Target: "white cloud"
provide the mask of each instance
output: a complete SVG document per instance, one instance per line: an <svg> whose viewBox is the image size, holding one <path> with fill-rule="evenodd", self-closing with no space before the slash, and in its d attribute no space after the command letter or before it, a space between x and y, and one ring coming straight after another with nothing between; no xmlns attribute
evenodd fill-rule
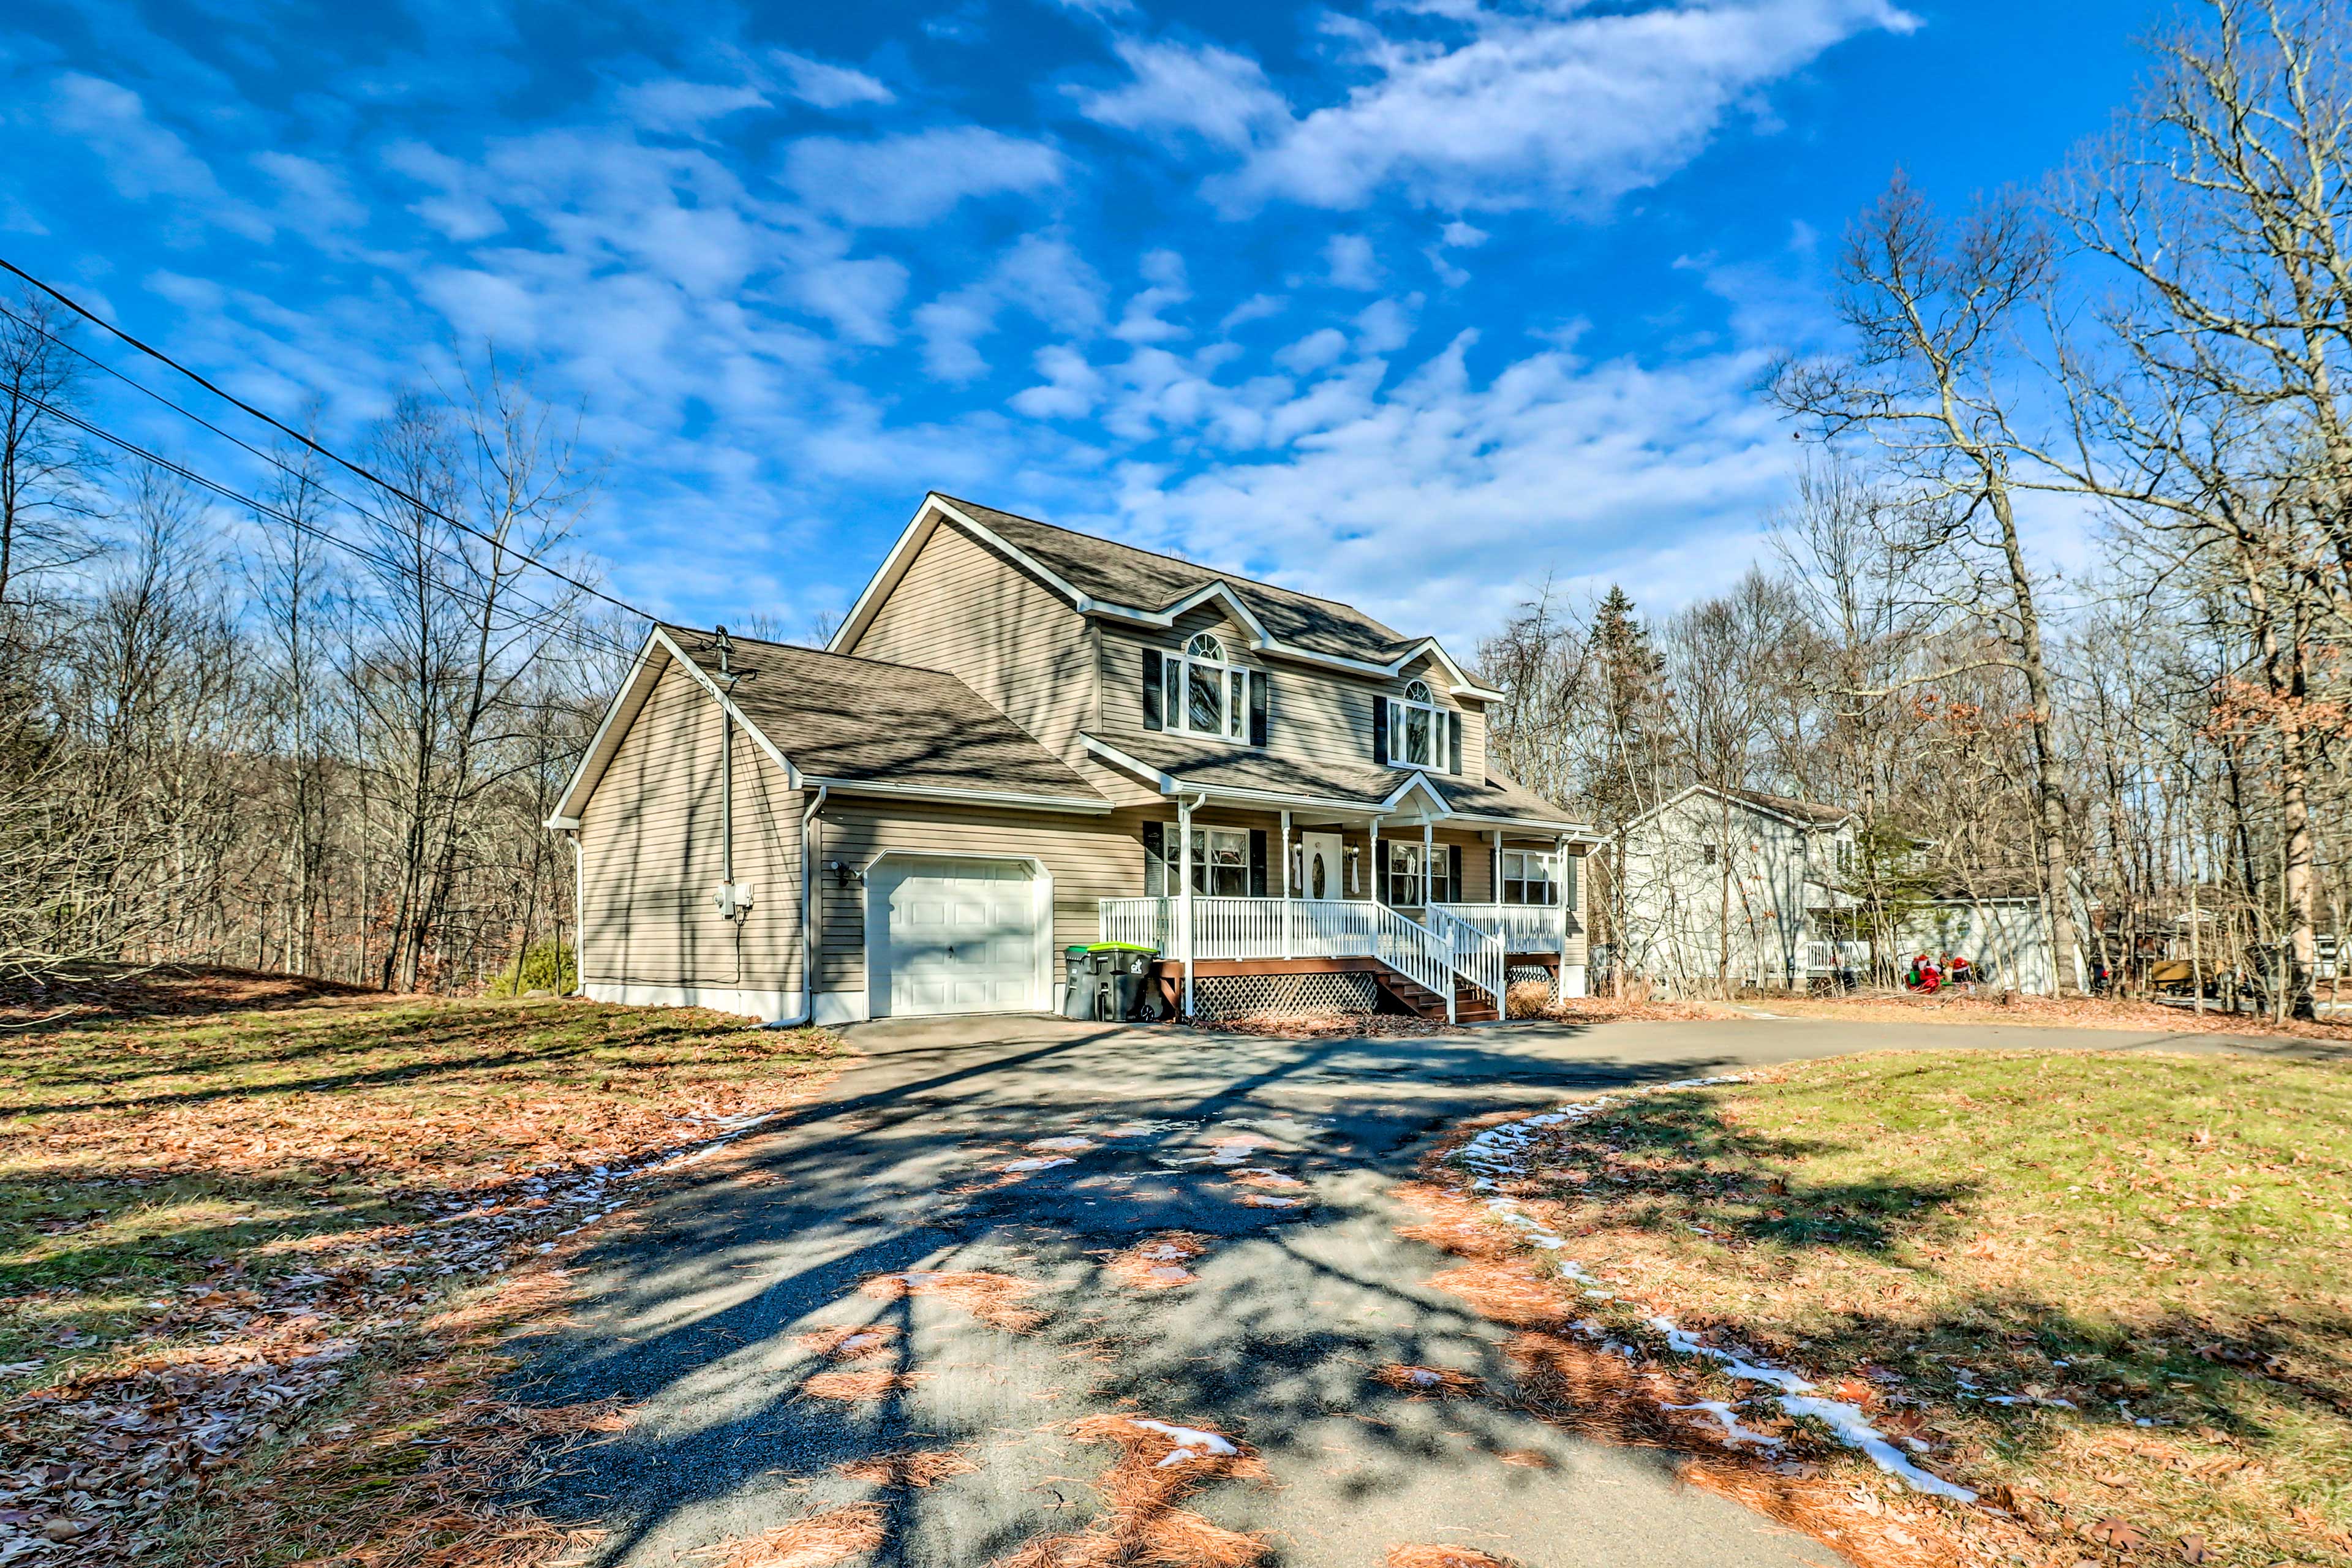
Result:
<svg viewBox="0 0 2352 1568"><path fill-rule="evenodd" d="M772 52L769 58L787 75L793 95L819 109L833 110L858 104L887 104L896 100L893 92L879 80L860 71L780 49Z"/></svg>
<svg viewBox="0 0 2352 1568"><path fill-rule="evenodd" d="M1597 205L1664 179L1690 160L1735 112L1761 113L1759 91L1857 33L1916 26L1892 0L1684 0L1626 10L1570 6L1513 14L1460 6L1419 6L1452 26L1451 37L1391 37L1360 20L1331 15L1324 25L1364 79L1341 100L1298 113L1274 90L1254 61L1213 45L1123 43L1129 83L1080 97L1081 111L1105 123L1145 132L1188 132L1243 153L1241 166L1212 179L1205 189L1231 211L1281 198L1329 208L1360 207L1383 188L1453 211L1553 205Z"/></svg>
<svg viewBox="0 0 2352 1568"><path fill-rule="evenodd" d="M749 84L709 84L670 79L635 83L620 89L615 95L616 104L632 122L651 131L699 136L709 121L768 104L766 95Z"/></svg>
<svg viewBox="0 0 2352 1568"><path fill-rule="evenodd" d="M1442 243L1449 247L1469 248L1483 245L1490 237L1487 232L1457 218L1445 224L1441 233Z"/></svg>
<svg viewBox="0 0 2352 1568"><path fill-rule="evenodd" d="M1064 332L1087 333L1101 324L1104 287L1100 279L1066 238L1034 234L1024 237L982 277L918 309L914 319L925 340L926 366L936 378L955 383L968 382L985 373L988 364L976 345L995 330L1001 314L1009 308Z"/></svg>
<svg viewBox="0 0 2352 1568"><path fill-rule="evenodd" d="M152 121L140 94L113 82L70 70L56 77L50 93L50 123L54 128L81 140L99 156L110 182L121 195L135 201L166 200L186 217L218 226L260 242L272 238L273 226L247 204L232 199L219 184L210 166L194 154L178 133Z"/></svg>
<svg viewBox="0 0 2352 1568"><path fill-rule="evenodd" d="M407 209L451 240L463 244L484 238L503 229L506 220L486 191L487 183L477 170L419 142L396 142L385 147L381 156L385 166L420 184L434 187L436 193L412 204Z"/></svg>
<svg viewBox="0 0 2352 1568"><path fill-rule="evenodd" d="M1382 275L1370 239L1360 235L1340 234L1329 237L1325 248L1328 281L1336 288L1369 291L1378 288Z"/></svg>
<svg viewBox="0 0 2352 1568"><path fill-rule="evenodd" d="M1284 297L1258 292L1236 306L1220 321L1219 332L1229 332L1235 327L1257 320L1268 318L1280 313L1288 304Z"/></svg>
<svg viewBox="0 0 2352 1568"><path fill-rule="evenodd" d="M1335 363L1347 351L1348 336L1336 329L1327 327L1317 331L1276 352L1275 361L1283 368L1297 374L1308 374Z"/></svg>
<svg viewBox="0 0 2352 1568"><path fill-rule="evenodd" d="M1015 410L1037 419L1079 419L1092 413L1104 393L1104 378L1090 365L1082 353L1073 347L1056 344L1041 348L1033 358L1036 369L1045 379L1045 384L1028 388L1014 395L1011 402Z"/></svg>
<svg viewBox="0 0 2352 1568"><path fill-rule="evenodd" d="M1221 145L1242 149L1259 132L1290 121L1289 106L1269 84L1258 62L1222 47L1121 38L1114 47L1131 74L1128 83L1108 90L1076 90L1079 112L1098 122L1130 131L1188 132Z"/></svg>
<svg viewBox="0 0 2352 1568"><path fill-rule="evenodd" d="M958 126L863 141L818 136L794 141L786 151L784 180L811 207L855 226L912 226L938 219L967 197L1034 192L1058 184L1065 174L1062 156L1049 145L977 126Z"/></svg>
<svg viewBox="0 0 2352 1568"><path fill-rule="evenodd" d="M278 185L282 194L276 211L278 221L322 242L339 235L362 229L369 219L369 209L352 195L341 173L310 158L278 152L263 152L254 154L251 162Z"/></svg>
<svg viewBox="0 0 2352 1568"><path fill-rule="evenodd" d="M1391 385L1347 366L1242 419L1231 417L1244 394L1223 388L1201 408L1203 433L1254 432L1255 448L1228 447L1180 479L1142 465L1123 467L1120 500L1103 521L1126 536L1178 547L1196 560L1249 563L1279 581L1358 603L1403 629L1437 634L1465 655L1514 602L1555 572L1569 584L1622 579L1643 599L1673 605L1716 588L1745 569L1764 515L1782 498L1791 460L1784 430L1751 392L1762 356L1743 352L1661 367L1625 358L1595 364L1549 350L1508 365L1482 384L1467 373L1465 334Z"/></svg>
<svg viewBox="0 0 2352 1568"><path fill-rule="evenodd" d="M814 262L798 269L794 286L796 300L807 310L830 321L842 339L861 343L883 346L896 341L895 310L906 289L908 275L906 266L888 257Z"/></svg>

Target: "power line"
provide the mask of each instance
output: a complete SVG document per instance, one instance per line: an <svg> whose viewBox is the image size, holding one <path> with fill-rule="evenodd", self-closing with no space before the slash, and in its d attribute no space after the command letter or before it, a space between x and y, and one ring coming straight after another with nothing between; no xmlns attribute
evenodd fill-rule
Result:
<svg viewBox="0 0 2352 1568"><path fill-rule="evenodd" d="M94 313L69 296L1 256L0 268L58 301L74 313L190 380L219 398L419 510L519 556L553 577L648 622L659 617L512 547L482 530L438 510L428 503L223 389L191 368Z"/></svg>
<svg viewBox="0 0 2352 1568"><path fill-rule="evenodd" d="M210 421L43 326L0 303L0 315L14 321L96 368L302 483L343 504L363 517L388 528L395 525L364 503L342 494L305 471L296 469L276 454L257 447ZM228 491L216 482L193 476L191 480L259 510L264 510L331 542L337 543L391 571L405 571L400 563L368 555L339 537ZM90 426L75 416L62 414L30 399L54 415L120 446L123 439ZM557 608L516 588L509 590L512 596L551 616L562 614ZM446 548L420 539L419 542L441 558L463 568L471 564ZM505 552L525 561L533 560L525 552L507 547Z"/></svg>
<svg viewBox="0 0 2352 1568"><path fill-rule="evenodd" d="M276 519L297 531L341 549L384 571L404 574L411 570L405 563L378 553L307 521L247 495L175 460L152 451L127 437L31 396L24 396L26 404L53 418L112 445L156 467L256 513ZM591 645L623 658L634 658L636 648L583 626L554 619L557 612L540 602L524 599L541 613L516 616L519 624L582 647ZM488 595L455 584L442 584L441 590L494 613L496 601Z"/></svg>

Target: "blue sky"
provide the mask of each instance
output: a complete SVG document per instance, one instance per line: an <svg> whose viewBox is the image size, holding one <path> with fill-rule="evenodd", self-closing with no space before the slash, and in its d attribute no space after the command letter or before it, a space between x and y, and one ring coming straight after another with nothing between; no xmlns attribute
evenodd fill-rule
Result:
<svg viewBox="0 0 2352 1568"><path fill-rule="evenodd" d="M527 358L542 392L583 405L585 439L610 465L583 538L632 602L702 624L764 611L793 629L845 605L929 487L1342 596L1466 649L1536 584L1624 584L1654 609L1724 584L1749 562L1798 453L1753 388L1772 352L1825 341L1825 279L1841 228L1901 164L1940 202L2039 177L2123 102L2141 65L2133 42L2168 8L2122 0L1734 0L1160 5L1146 0L957 0L845 6L389 0L364 8L221 0L16 0L0 24L0 250L265 405L292 415L316 395L331 433L351 440L402 379L443 374L452 344ZM127 405L114 413L226 475L228 462Z"/></svg>

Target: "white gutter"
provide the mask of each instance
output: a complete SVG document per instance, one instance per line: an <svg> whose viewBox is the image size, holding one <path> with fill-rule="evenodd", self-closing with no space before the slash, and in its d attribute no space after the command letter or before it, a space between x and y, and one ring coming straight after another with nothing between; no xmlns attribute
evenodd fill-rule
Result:
<svg viewBox="0 0 2352 1568"><path fill-rule="evenodd" d="M838 790L845 795L867 795L960 804L1013 806L1069 814L1107 815L1116 808L1106 799L1062 795L1038 795L1012 791L962 789L948 786L917 785L803 775L803 784Z"/></svg>
<svg viewBox="0 0 2352 1568"><path fill-rule="evenodd" d="M802 1024L814 1024L814 982L817 958L817 946L812 942L813 892L817 869L811 863L811 824L826 801L829 786L820 784L801 818L800 832L802 943L803 966Z"/></svg>

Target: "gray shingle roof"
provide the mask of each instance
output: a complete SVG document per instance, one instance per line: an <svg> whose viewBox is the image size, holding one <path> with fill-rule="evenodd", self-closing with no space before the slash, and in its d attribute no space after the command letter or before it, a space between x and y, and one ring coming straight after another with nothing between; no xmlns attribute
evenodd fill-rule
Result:
<svg viewBox="0 0 2352 1568"><path fill-rule="evenodd" d="M1079 591L1108 602L1141 609L1160 609L1214 581L1228 584L1276 639L1311 651L1383 663L1422 639L1406 637L1356 608L1163 554L1074 531L941 493L942 498Z"/></svg>
<svg viewBox="0 0 2352 1568"><path fill-rule="evenodd" d="M734 687L737 706L800 771L817 779L1101 800L1084 777L950 674L735 636L734 668L756 672ZM717 675L717 656L700 647L709 633L669 625L665 628L701 668Z"/></svg>
<svg viewBox="0 0 2352 1568"><path fill-rule="evenodd" d="M1804 801L1797 798L1759 791L1734 789L1725 792L1734 798L1746 801L1785 816L1832 827L1856 815L1851 809Z"/></svg>
<svg viewBox="0 0 2352 1568"><path fill-rule="evenodd" d="M1153 736L1125 735L1103 744L1184 783L1212 788L1244 789L1320 798L1370 808L1391 796L1408 775L1402 771L1370 763L1311 763L1247 747L1209 745ZM1572 821L1571 814L1511 781L1497 777L1483 783L1440 773L1423 774L1454 811L1474 815L1522 819L1547 824Z"/></svg>

